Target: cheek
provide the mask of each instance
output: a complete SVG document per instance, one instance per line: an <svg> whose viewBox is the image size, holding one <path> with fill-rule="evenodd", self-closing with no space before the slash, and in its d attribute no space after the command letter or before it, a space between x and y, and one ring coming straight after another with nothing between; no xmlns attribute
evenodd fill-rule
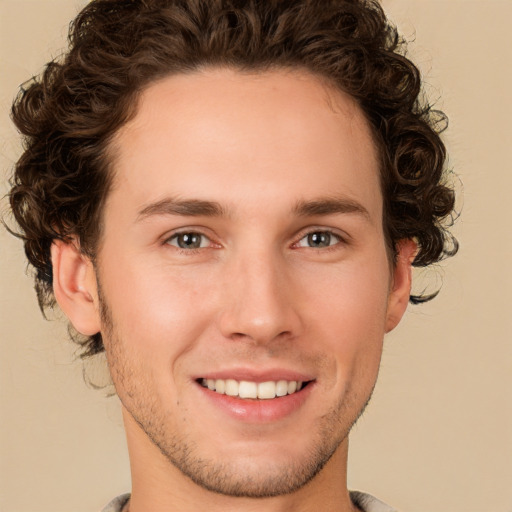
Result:
<svg viewBox="0 0 512 512"><path fill-rule="evenodd" d="M203 276L170 268L144 263L133 265L133 261L121 258L116 259L115 264L109 264L108 258L104 258L101 279L102 289L112 315L118 341L131 358L152 365L169 367L180 354L191 349L211 320L211 309L208 301L203 299L209 296L207 291L208 285Z"/></svg>
<svg viewBox="0 0 512 512"><path fill-rule="evenodd" d="M387 259L382 258L378 261L369 260L340 266L336 272L317 272L303 275L301 288L308 291L304 301L309 307L305 310L307 317L306 323L318 332L310 333L314 339L323 341L317 344L317 349L324 351L336 361L336 380L346 386L353 382L359 382L367 388L373 385L377 375L385 330L387 303L389 288L389 269Z"/></svg>
<svg viewBox="0 0 512 512"><path fill-rule="evenodd" d="M351 336L344 336L349 331L377 334L381 336L384 332L388 297L389 293L389 269L386 257L361 259L343 263L335 268L327 268L320 266L313 269L306 269L301 273L299 286L302 291L297 290L297 294L302 293L305 297L304 304L309 304L316 317L324 317L328 323L338 327L334 330L348 340ZM353 338L358 340L358 335Z"/></svg>
<svg viewBox="0 0 512 512"><path fill-rule="evenodd" d="M111 258L106 254L103 261L102 286L118 332L125 344L129 344L146 359L153 352L167 358L177 357L181 353L192 350L208 330L214 335L215 323L221 308L230 306L229 301L238 299L229 297L222 284L229 274L221 265L212 267L207 265L177 267L161 263L153 264L142 258L134 266L134 255ZM361 353L379 353L384 331L388 290L389 269L385 256L373 258L360 258L338 264L301 264L288 267L283 285L291 292L283 294L289 302L286 306L294 309L305 329L305 343L312 338L316 340L314 350L329 352L347 360L354 360Z"/></svg>

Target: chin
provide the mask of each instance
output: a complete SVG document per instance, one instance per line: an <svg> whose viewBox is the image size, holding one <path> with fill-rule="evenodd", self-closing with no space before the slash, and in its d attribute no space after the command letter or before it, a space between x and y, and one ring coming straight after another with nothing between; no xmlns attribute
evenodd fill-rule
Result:
<svg viewBox="0 0 512 512"><path fill-rule="evenodd" d="M194 482L205 490L226 496L252 498L269 498L294 493L306 485L317 476L335 452L337 448L333 448L328 451L323 450L316 453L309 453L301 459L280 460L276 462L274 453L269 453L267 457L259 457L260 460L252 459L245 459L228 462L222 462L218 459L209 461L203 459L195 460L191 458L186 461L170 460L174 465Z"/></svg>

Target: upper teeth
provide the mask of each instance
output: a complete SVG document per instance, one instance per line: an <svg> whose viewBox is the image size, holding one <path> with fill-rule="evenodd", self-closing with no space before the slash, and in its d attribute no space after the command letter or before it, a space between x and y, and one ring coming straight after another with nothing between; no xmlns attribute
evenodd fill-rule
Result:
<svg viewBox="0 0 512 512"><path fill-rule="evenodd" d="M232 379L202 379L202 385L217 393L224 394L231 396L237 396L241 398L266 399L272 399L294 393L302 388L302 381L288 381L284 380L263 382L259 383L248 381L239 381Z"/></svg>

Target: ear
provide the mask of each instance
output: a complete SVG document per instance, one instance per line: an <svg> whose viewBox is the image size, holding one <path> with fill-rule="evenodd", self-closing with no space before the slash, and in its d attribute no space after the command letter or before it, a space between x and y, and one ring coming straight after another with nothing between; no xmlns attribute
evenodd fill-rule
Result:
<svg viewBox="0 0 512 512"><path fill-rule="evenodd" d="M76 330L82 334L90 336L100 332L100 317L98 303L97 284L95 272L91 260L81 253L76 243L57 240L52 243L51 251L53 274L53 289L57 302Z"/></svg>
<svg viewBox="0 0 512 512"><path fill-rule="evenodd" d="M398 249L388 302L386 321L386 332L389 332L397 326L406 310L409 300L412 282L412 264L417 252L417 243L413 240L405 239L398 242L397 251Z"/></svg>

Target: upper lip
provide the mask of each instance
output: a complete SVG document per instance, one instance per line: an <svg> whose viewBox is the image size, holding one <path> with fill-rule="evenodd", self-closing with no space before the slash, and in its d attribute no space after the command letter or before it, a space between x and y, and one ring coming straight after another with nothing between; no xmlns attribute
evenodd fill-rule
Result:
<svg viewBox="0 0 512 512"><path fill-rule="evenodd" d="M194 380L203 379L223 380L232 379L239 381L261 382L285 380L288 381L300 381L304 382L314 380L314 377L307 373L283 368L260 369L238 368L225 369L214 371L210 371L197 376Z"/></svg>

